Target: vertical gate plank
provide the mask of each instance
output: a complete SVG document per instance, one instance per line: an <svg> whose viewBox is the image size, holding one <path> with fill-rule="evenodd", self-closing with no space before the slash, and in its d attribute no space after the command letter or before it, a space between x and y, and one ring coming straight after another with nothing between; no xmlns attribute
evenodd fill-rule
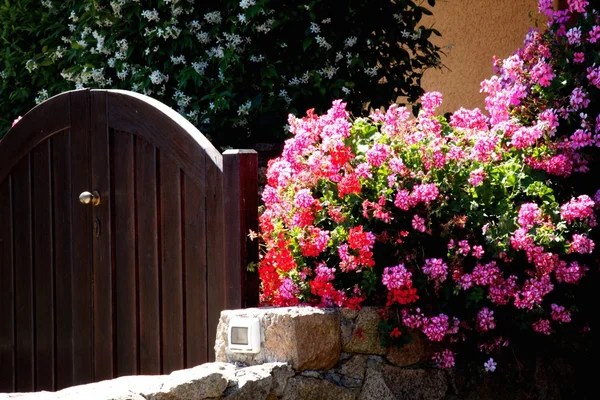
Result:
<svg viewBox="0 0 600 400"><path fill-rule="evenodd" d="M33 284L32 236L31 205L31 158L28 154L13 168L14 234L15 278L15 303L16 322L15 326L16 346L16 391L34 391L35 363L34 321Z"/></svg>
<svg viewBox="0 0 600 400"><path fill-rule="evenodd" d="M258 305L259 284L257 273L248 273L247 268L248 263L258 261L258 241L251 241L248 236L249 230L258 231L258 162L257 153L253 150L226 150L223 155L223 178L225 206L225 227L227 282L227 300L226 307L230 309Z"/></svg>
<svg viewBox="0 0 600 400"><path fill-rule="evenodd" d="M207 232L211 232L207 236L207 250L206 254L208 267L207 276L207 293L209 361L214 361L214 350L212 344L215 344L217 326L221 310L225 309L225 284L224 233L223 187L222 171L216 161L206 156L206 220Z"/></svg>
<svg viewBox="0 0 600 400"><path fill-rule="evenodd" d="M117 375L131 375L137 373L137 315L136 300L137 286L136 277L135 238L136 232L135 227L134 190L135 186L134 165L134 137L130 134L114 130L113 137L114 148L112 152L113 166L113 190L114 202L112 208L114 228L113 234L115 238L114 245L114 253L116 280L116 337L117 359Z"/></svg>
<svg viewBox="0 0 600 400"><path fill-rule="evenodd" d="M76 91L71 93L71 150L72 166L71 175L73 192L71 198L73 220L72 254L73 264L72 274L73 308L73 339L74 349L73 360L74 366L73 374L74 384L81 384L91 382L93 378L93 359L92 352L93 348L92 331L93 318L91 256L91 242L92 232L91 225L92 205L82 205L77 198L82 191L91 191L90 184L90 144L89 140L90 118L90 91Z"/></svg>
<svg viewBox="0 0 600 400"><path fill-rule="evenodd" d="M136 137L136 185L137 201L136 210L138 224L137 228L138 234L137 239L139 275L139 308L140 374L161 374L160 347L160 294L158 261L158 241L157 213L156 148L144 140Z"/></svg>
<svg viewBox="0 0 600 400"><path fill-rule="evenodd" d="M162 282L162 301L163 373L168 373L184 367L183 313L184 305L183 299L182 254L182 235L180 179L180 169L170 157L160 155L160 193L162 260L161 278Z"/></svg>
<svg viewBox="0 0 600 400"><path fill-rule="evenodd" d="M257 269L253 272L248 271L247 266L251 261L255 263L259 261L259 249L258 240L251 240L249 236L249 231L258 232L259 228L258 219L258 154L253 150L240 150L240 169L241 219L242 227L241 231L242 237L240 238L241 242L244 247L244 261L241 266L242 272L242 307L255 307L259 305L260 280Z"/></svg>
<svg viewBox="0 0 600 400"><path fill-rule="evenodd" d="M114 377L113 309L112 258L111 246L112 240L111 217L111 202L110 161L109 135L107 123L107 115L106 92L100 91L93 91L91 97L91 113L93 120L91 125L92 163L92 188L100 193L101 199L101 204L93 209L93 265L94 343L94 380L106 380Z"/></svg>
<svg viewBox="0 0 600 400"><path fill-rule="evenodd" d="M14 326L15 322L14 315L14 292L13 247L13 221L12 192L11 177L7 177L0 185L0 365L5 372L0 373L0 392L11 392L15 390L15 383L14 379L15 365L14 353L15 349Z"/></svg>
<svg viewBox="0 0 600 400"><path fill-rule="evenodd" d="M52 174L51 161L51 150L49 141L45 141L32 151L33 159L33 183L32 190L34 238L33 244L34 252L35 312L36 373L36 390L54 390L54 317L53 313L54 305L54 277L52 219L52 197L51 178Z"/></svg>
<svg viewBox="0 0 600 400"><path fill-rule="evenodd" d="M72 219L71 208L72 204L71 200L73 193L71 185L70 132L60 134L52 137L53 161L52 169L53 175L54 239L55 285L56 360L56 388L60 389L73 385L73 346L72 313L72 288L71 277L72 262L71 257Z"/></svg>
<svg viewBox="0 0 600 400"><path fill-rule="evenodd" d="M206 231L205 188L200 188L183 174L183 201L184 205L183 212L185 250L184 254L186 275L184 279L185 283L186 305L186 353L187 368L206 362L208 358L207 350L209 346L207 335L207 327L206 258ZM204 163L204 159L197 161Z"/></svg>

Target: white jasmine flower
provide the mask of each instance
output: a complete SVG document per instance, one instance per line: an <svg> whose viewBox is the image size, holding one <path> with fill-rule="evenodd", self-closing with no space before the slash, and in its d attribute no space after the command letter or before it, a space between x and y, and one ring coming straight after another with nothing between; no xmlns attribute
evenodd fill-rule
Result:
<svg viewBox="0 0 600 400"><path fill-rule="evenodd" d="M159 15L156 9L152 9L154 10L146 10L142 11L141 15L149 21L147 22L156 21L156 22L160 21Z"/></svg>
<svg viewBox="0 0 600 400"><path fill-rule="evenodd" d="M245 9L249 8L250 7L255 5L256 4L255 0L241 0L239 4L240 8Z"/></svg>
<svg viewBox="0 0 600 400"><path fill-rule="evenodd" d="M238 116L247 115L249 114L249 111L251 107L251 102L249 99L247 102L243 104L239 107L237 112Z"/></svg>
<svg viewBox="0 0 600 400"><path fill-rule="evenodd" d="M151 73L149 77L152 83L156 85L158 85L164 82L168 82L168 75L163 74L158 70L156 70Z"/></svg>
<svg viewBox="0 0 600 400"><path fill-rule="evenodd" d="M203 62L194 62L191 64L195 71L200 75L204 75L205 70L208 66L208 63L201 61Z"/></svg>
<svg viewBox="0 0 600 400"><path fill-rule="evenodd" d="M346 48L349 48L354 46L357 42L357 37L353 36L348 38L344 41L344 43Z"/></svg>
<svg viewBox="0 0 600 400"><path fill-rule="evenodd" d="M222 17L220 11L215 11L204 14L204 18L208 24L218 24L222 22Z"/></svg>
<svg viewBox="0 0 600 400"><path fill-rule="evenodd" d="M376 76L378 71L378 67L376 65L375 67L371 67L365 68L364 72L371 77L375 77Z"/></svg>

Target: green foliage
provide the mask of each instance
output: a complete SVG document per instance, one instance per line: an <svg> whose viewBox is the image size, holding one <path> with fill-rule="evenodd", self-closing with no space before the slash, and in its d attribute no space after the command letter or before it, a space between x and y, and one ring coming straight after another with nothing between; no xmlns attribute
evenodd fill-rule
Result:
<svg viewBox="0 0 600 400"><path fill-rule="evenodd" d="M334 98L344 98L355 115L361 115L366 103L373 107L386 106L398 96L414 103L423 92L420 86L422 74L426 68L440 65L439 50L429 39L439 33L420 24L422 16L432 14L418 2L381 0L372 2L353 0L338 2L314 0L304 3L268 0L205 1L181 0L143 2L138 0L90 1L75 0L55 1L7 0L0 7L0 125L0 132L6 132L12 120L49 96L79 87L127 89L147 94L176 109L194 123L217 145L238 145L283 139L287 113L302 113L310 107L324 112Z"/></svg>

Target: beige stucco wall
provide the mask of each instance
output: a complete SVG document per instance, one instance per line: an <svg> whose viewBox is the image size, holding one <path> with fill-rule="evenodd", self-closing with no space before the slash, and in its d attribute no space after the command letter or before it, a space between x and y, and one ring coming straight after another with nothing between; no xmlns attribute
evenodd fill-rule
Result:
<svg viewBox="0 0 600 400"><path fill-rule="evenodd" d="M441 112L453 111L461 107L471 108L484 106L484 94L480 93L480 82L492 75L492 56L504 58L512 54L522 43L525 35L530 27L534 26L533 18L541 19L537 13L538 0L438 0L432 10L434 15L423 21L426 26L432 25L442 34L442 38L436 38L435 43L443 47L451 45L451 49L444 51L448 54L441 59L448 69L441 70L428 70L424 76L423 85L426 91L439 91L445 96Z"/></svg>

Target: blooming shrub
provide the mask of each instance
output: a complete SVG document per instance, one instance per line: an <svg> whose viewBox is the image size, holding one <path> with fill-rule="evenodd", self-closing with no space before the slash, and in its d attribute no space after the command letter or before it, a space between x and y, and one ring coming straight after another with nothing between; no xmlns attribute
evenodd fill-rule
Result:
<svg viewBox="0 0 600 400"><path fill-rule="evenodd" d="M434 113L443 100L440 93L427 93L421 98L422 110L414 118L407 108L394 105L367 117L351 118L344 102L337 100L326 114L318 116L311 109L304 118L288 117L293 137L286 142L282 156L269 164L260 220L261 239L265 247L258 268L262 283L262 304L285 306L303 304L357 308L365 304L385 307L382 337L388 343L404 343L414 331L449 347L433 356L433 362L440 367L455 366L453 346L471 343L481 354L481 369L492 373L498 364L489 355L509 345L510 336L521 328L533 334L549 335L565 323L584 327L585 321L577 318L576 290L594 261L595 242L590 236L595 230L600 191L578 192L569 184L571 177L587 172L591 146L600 145L600 118L587 114L599 87L594 81L594 62L600 63L596 31L600 35L598 12L587 10L588 2L572 0L568 11L554 12L541 0L540 9L550 17L550 29L544 34L532 31L517 54L497 64L498 74L482 84L489 116L478 110L458 110L447 119ZM564 28L569 18L579 18L574 28ZM572 61L579 49L584 54L576 56L581 66Z"/></svg>
<svg viewBox="0 0 600 400"><path fill-rule="evenodd" d="M63 91L82 87L127 89L147 94L173 107L195 124L217 144L241 145L245 142L270 141L282 136L287 113L314 107L325 110L334 98L346 98L353 112L360 113L365 101L375 106L387 105L390 98L402 95L415 102L421 94L420 81L424 69L440 64L438 49L428 39L438 31L420 25L422 15L432 13L418 1L352 1L336 2L317 0L303 2L264 0L231 0L219 1L163 0L151 3L137 0L90 1L21 0L0 5L0 34L6 44L0 54L0 114L0 132L6 131L11 120L47 98Z"/></svg>

